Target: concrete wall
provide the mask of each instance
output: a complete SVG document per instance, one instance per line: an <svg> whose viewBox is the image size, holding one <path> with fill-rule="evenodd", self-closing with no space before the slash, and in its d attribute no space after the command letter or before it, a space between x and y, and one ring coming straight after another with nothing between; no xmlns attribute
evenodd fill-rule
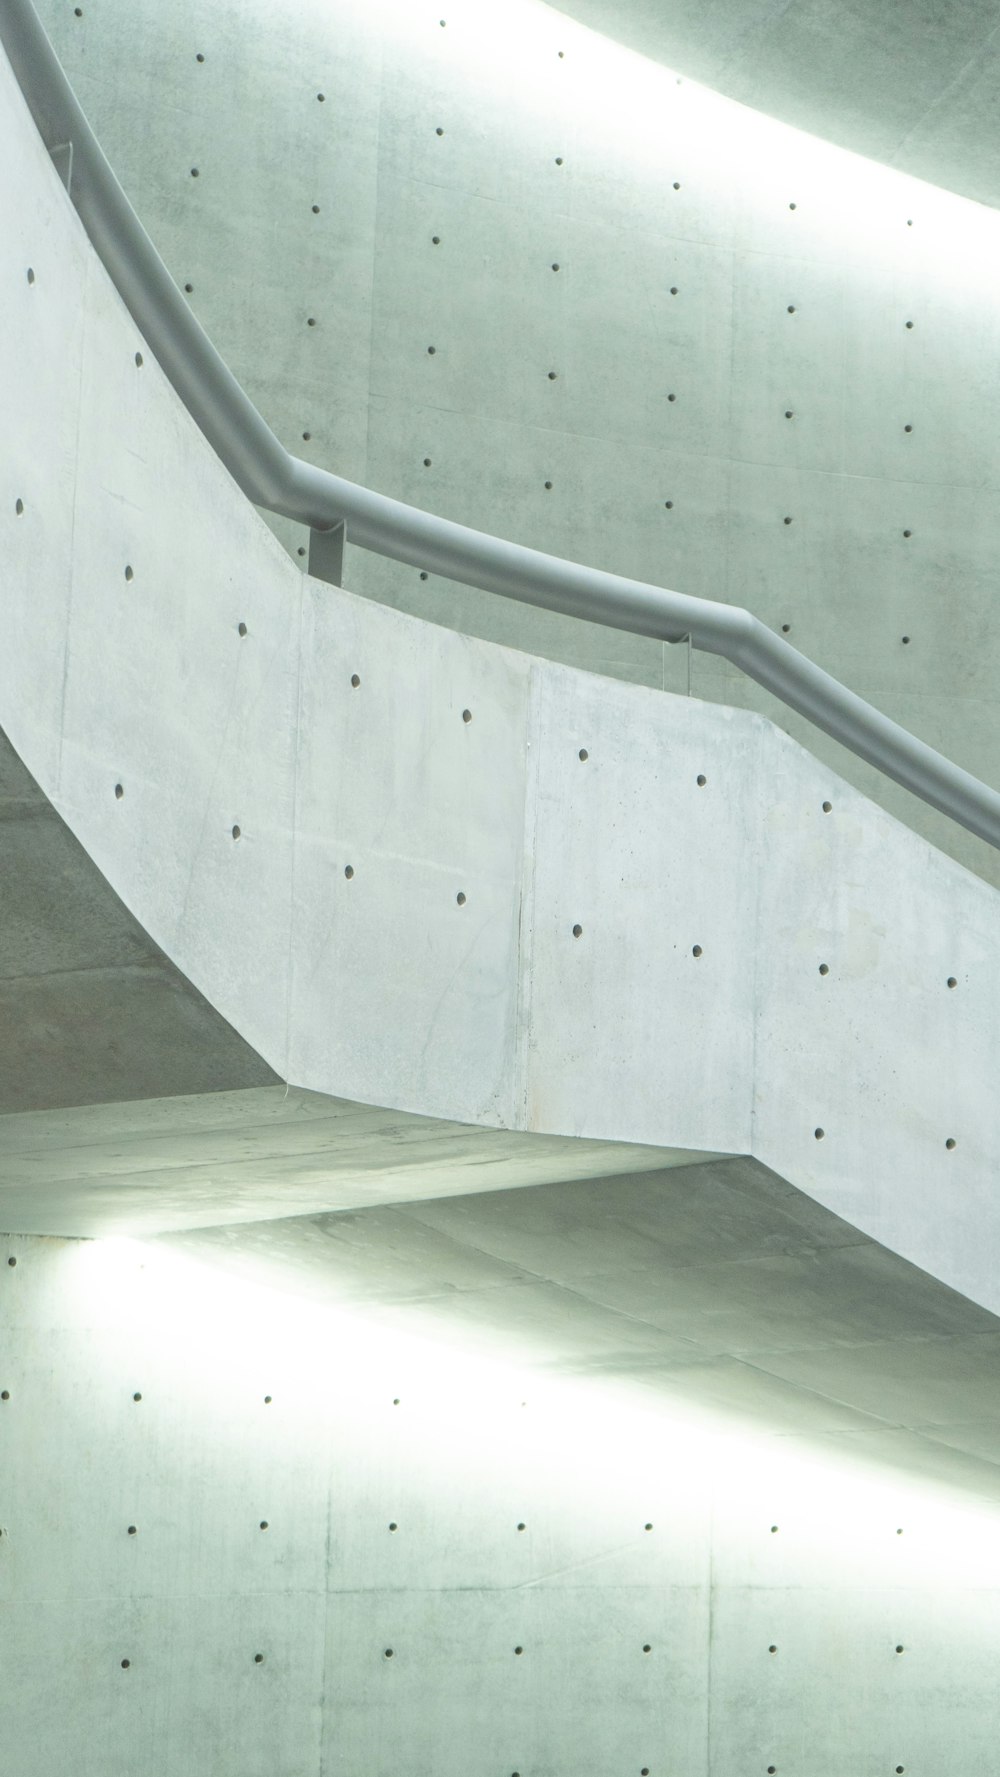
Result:
<svg viewBox="0 0 1000 1777"><path fill-rule="evenodd" d="M5 489L0 718L21 758L144 930L282 1079L315 1092L461 1122L706 1153L749 1153L884 1244L991 1309L1000 1306L994 1262L1000 1017L992 987L1000 961L995 891L850 789L761 716L589 674L457 633L301 575L223 470L158 370L90 248L4 64L1 129L19 180L2 191L8 301L0 370L9 399L0 466Z"/></svg>
<svg viewBox="0 0 1000 1777"><path fill-rule="evenodd" d="M35 1239L0 1241L0 1652L5 1696L4 1769L19 1777L313 1777L724 1777L731 1774L973 1776L991 1767L1000 1726L994 1672L1000 1601L994 1506L987 1508L919 1484L790 1457L739 1432L661 1408L652 1416L618 1389L572 1384L436 1346L399 1318L390 1329L369 1312L314 1310L149 1248Z"/></svg>
<svg viewBox="0 0 1000 1777"><path fill-rule="evenodd" d="M291 450L396 496L546 550L750 608L836 676L989 782L1000 783L995 713L998 426L997 217L991 212L761 120L622 50L534 0L440 6L359 0L147 4L40 0L39 8L110 158L178 281L232 367ZM349 550L351 588L464 631L645 685L685 688L684 651L524 608ZM722 662L695 656L695 694L764 711L847 779L994 883L1000 880L995 854L815 732ZM275 528L294 554L305 538L280 521Z"/></svg>

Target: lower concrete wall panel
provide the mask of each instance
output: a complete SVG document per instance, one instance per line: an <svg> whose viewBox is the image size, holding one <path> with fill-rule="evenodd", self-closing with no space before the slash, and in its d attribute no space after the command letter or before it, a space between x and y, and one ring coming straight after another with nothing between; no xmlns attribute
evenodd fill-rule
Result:
<svg viewBox="0 0 1000 1777"><path fill-rule="evenodd" d="M594 1380L565 1381L372 1320L368 1306L321 1308L208 1268L178 1247L18 1238L0 1244L0 1657L5 1699L3 1769L18 1777L366 1777L708 1777L774 1771L785 1777L948 1773L969 1777L991 1768L1000 1726L994 1672L1000 1605L995 1505L821 1457L666 1403L652 1410Z"/></svg>

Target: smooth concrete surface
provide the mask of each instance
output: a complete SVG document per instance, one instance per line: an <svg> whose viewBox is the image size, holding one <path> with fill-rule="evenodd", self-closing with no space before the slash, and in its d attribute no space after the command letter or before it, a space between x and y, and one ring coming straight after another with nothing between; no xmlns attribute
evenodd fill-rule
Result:
<svg viewBox="0 0 1000 1777"><path fill-rule="evenodd" d="M401 1339L423 1334L455 1349L524 1363L544 1376L604 1379L665 1405L715 1408L734 1422L800 1446L946 1482L1000 1500L1000 1320L894 1255L751 1159L730 1159L673 1170L539 1185L529 1193L490 1192L172 1235L148 1244L209 1262L218 1278L235 1277L327 1308L352 1307Z"/></svg>
<svg viewBox="0 0 1000 1777"><path fill-rule="evenodd" d="M1000 784L993 688L1000 659L994 584L999 545L998 218L994 212L708 94L686 77L771 70L775 85L737 89L764 108L795 89L795 123L868 118L874 90L876 136L852 143L886 160L933 98L920 173L947 184L969 94L979 90L989 119L993 6L784 6L579 1L614 34L644 25L705 58L670 72L530 0L461 0L445 9L381 0L136 4L39 2L39 10L112 163L197 316L287 447L355 481L504 537L689 593L743 604L837 678L988 783ZM346 583L354 590L461 631L622 679L684 692L687 651L540 612L366 555L348 544ZM856 760L719 660L694 654L691 683L696 696L765 713L842 777L988 880L1000 884L997 854ZM964 139L991 166L993 130L970 115ZM301 567L309 539L279 519L274 528Z"/></svg>
<svg viewBox="0 0 1000 1777"><path fill-rule="evenodd" d="M684 1166L718 1158L637 1145L462 1125L277 1085L0 1116L0 1216L6 1229L95 1237L244 1223L486 1191Z"/></svg>
<svg viewBox="0 0 1000 1777"><path fill-rule="evenodd" d="M399 1297L423 1265L488 1297L509 1266L559 1260L545 1229L563 1227L559 1188L468 1201L487 1252L443 1238L449 1205L384 1221L366 1253L360 1217L313 1228L348 1287L339 1306L239 1280L163 1247L20 1238L0 1243L0 1627L5 1703L3 1766L16 1777L386 1777L730 1777L736 1773L940 1773L976 1777L991 1769L1000 1728L995 1677L1000 1601L996 1501L914 1476L879 1474L828 1449L822 1460L796 1440L755 1438L751 1428L594 1375L552 1376L542 1363L496 1364L473 1339L457 1292L451 1337L439 1340L416 1315L384 1327L350 1283ZM669 1237L648 1194L633 1198L631 1229L586 1185L596 1241L626 1265L640 1235ZM858 1248L831 1249L786 1201L767 1224L786 1249L815 1251L819 1272ZM538 1210L532 1233L510 1240L513 1202ZM714 1203L737 1213L741 1195L717 1179ZM826 1402L827 1419L842 1430L854 1417Z"/></svg>
<svg viewBox="0 0 1000 1777"><path fill-rule="evenodd" d="M982 0L881 0L866 5L810 0L734 0L563 0L559 12L736 100L844 147L987 204L1000 205L1000 180L992 147L993 121L1000 96L1000 8Z"/></svg>
<svg viewBox="0 0 1000 1777"><path fill-rule="evenodd" d="M1000 947L996 892L828 772L762 716L603 678L457 633L300 575L210 452L138 341L3 68L5 155L23 174L2 193L10 315L0 346L10 419L3 446L7 493L0 717L21 758L144 931L282 1080L306 1091L463 1124L706 1155L749 1153L865 1233L991 1310L1000 1306L995 1263L1000 1217L993 1186L1000 1017L992 988Z"/></svg>

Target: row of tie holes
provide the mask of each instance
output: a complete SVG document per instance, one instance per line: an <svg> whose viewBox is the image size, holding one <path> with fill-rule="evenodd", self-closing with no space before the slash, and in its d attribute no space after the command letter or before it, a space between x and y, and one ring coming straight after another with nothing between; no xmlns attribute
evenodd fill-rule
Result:
<svg viewBox="0 0 1000 1777"><path fill-rule="evenodd" d="M582 763L590 759L587 748L580 748L577 756ZM473 718L471 710L465 708L462 713L463 723L470 724ZM239 840L243 830L235 824L231 830L233 841ZM115 797L120 800L124 797L124 786L119 782L115 787ZM708 778L703 774L697 774L696 781L697 787L705 787ZM358 673L351 675L351 686L356 689L360 687L361 681ZM467 896L460 891L456 898L458 906L467 905ZM576 923L572 928L574 938L582 937L583 927ZM700 958L703 954L702 946L695 944L692 949L693 957ZM248 634L247 625L241 621L237 631L242 638ZM345 876L349 879L354 879L354 867L348 864L345 868ZM829 965L822 963L819 967L819 973L823 976L830 974ZM832 803L824 801L821 808L824 813L832 813ZM957 978L949 977L947 983L949 989L957 986ZM133 576L132 569L128 566L125 571L126 580L131 580ZM956 1144L949 1138L947 1146L952 1149ZM816 1131L817 1139L821 1139L824 1131Z"/></svg>
<svg viewBox="0 0 1000 1777"><path fill-rule="evenodd" d="M263 1532L269 1528L269 1521L260 1521L259 1528ZM388 1527L391 1533L398 1530L398 1524L393 1520ZM385 1658L392 1658L394 1653L393 1648L385 1648ZM774 1655L778 1650L776 1644L769 1644L769 1654ZM517 1532L523 1532L527 1527L523 1521L517 1524ZM651 1644L643 1644L643 1651L646 1655L652 1651ZM253 1657L257 1664L263 1663L264 1655L258 1654ZM137 1527L129 1525L128 1535L137 1535ZM513 1651L519 1657L523 1652L523 1646L517 1645ZM905 1651L902 1644L897 1644L895 1650L898 1655ZM653 1523L647 1522L644 1526L645 1531L649 1532L653 1530ZM131 1662L125 1658L121 1663L123 1668L128 1668ZM771 1525L771 1533L776 1534L779 1526ZM132 1396L135 1401L141 1400L141 1394L137 1393ZM2 1398L9 1399L9 1393L4 1390ZM270 1403L272 1397L266 1395L264 1403ZM902 1529L898 1528L895 1534L902 1535ZM903 1767L897 1766L897 1771L902 1773ZM772 1772L776 1769L773 1766L767 1768ZM9 1263L14 1264L17 1260L11 1259ZM400 1404L397 1398L392 1404Z"/></svg>
<svg viewBox="0 0 1000 1777"><path fill-rule="evenodd" d="M144 362L141 352L136 351L134 357L136 367L141 368ZM24 510L23 500L18 497L15 507L17 515L22 515ZM131 565L125 568L125 579L130 582L134 577ZM29 283L35 283L35 273L29 266L27 274ZM782 633L790 633L791 627L790 623L782 623ZM546 491L551 491L554 484L550 479L543 484ZM666 510L672 510L674 506L673 500L666 500L664 504ZM786 514L783 521L785 526L790 526L794 519ZM913 534L911 529L903 529L903 538L909 539ZM547 373L549 381L557 380L557 372L551 371ZM428 468L432 466L432 458L423 458L423 465ZM305 431L301 437L308 443L311 439L311 432ZM793 410L784 410L786 419L794 419ZM907 634L900 639L904 645L909 645L911 638ZM435 355L437 349L432 345L427 348L429 355ZM306 553L304 546L300 546L297 553L303 557ZM670 393L667 400L672 403L676 400L676 394ZM193 293L193 285L187 284L184 289L189 293ZM427 581L428 574L423 570L420 575L421 580ZM905 324L908 329L913 329L914 322L908 320ZM909 424L904 427L905 432L912 433L913 427ZM315 319L310 316L307 325L315 326ZM552 264L553 272L560 269L559 264ZM434 236L434 244L440 244L440 237ZM672 286L671 295L678 294L677 288ZM788 313L795 313L794 306L789 306ZM246 634L245 627L241 625L240 634ZM318 212L318 206L313 206L314 211Z"/></svg>
<svg viewBox="0 0 1000 1777"><path fill-rule="evenodd" d="M19 496L15 502L15 514L22 517L25 509L23 499ZM131 565L126 565L124 575L126 582L132 583L134 577L134 571ZM246 624L240 623L239 634L244 637L247 633ZM791 629L790 623L782 623L782 633L789 633ZM902 644L909 644L911 638L907 634L901 638ZM425 571L420 572L421 581L425 581L429 578ZM304 547L300 546L298 552L300 556L304 556L306 552ZM910 537L912 533L908 530L903 532L904 537ZM666 506L672 509L673 501L666 501ZM550 490L552 482L545 482L545 487ZM136 361L141 363L141 355L136 353ZM784 521L786 525L793 521L787 517ZM425 463L428 467L431 459L425 459ZM307 438L310 434L302 434Z"/></svg>
<svg viewBox="0 0 1000 1777"><path fill-rule="evenodd" d="M131 582L134 577L132 566L125 566L125 580ZM246 623L241 622L238 627L239 636L244 637L248 634ZM117 783L114 793L119 800L124 794L123 785ZM360 687L360 677L355 673L350 680L354 688ZM233 840L241 838L241 829L235 825L232 830ZM15 504L18 515L24 512L23 503L19 498ZM830 972L827 964L820 964L819 973L824 976ZM470 710L464 710L463 721L471 723L472 717ZM833 805L825 801L822 806L824 814L831 812ZM580 749L579 758L584 762L589 756L586 749ZM700 773L696 780L699 786L704 786L707 780ZM574 937L582 936L582 928L578 925L573 928ZM466 904L466 896L460 893L457 898L459 906ZM345 875L350 879L354 873L352 866L346 866ZM702 954L701 947L695 946L692 953L697 957ZM953 978L949 978L947 986L952 987L957 984ZM902 640L905 644L911 639L905 635ZM955 1142L949 1141L948 1146L953 1147ZM790 626L782 625L786 632ZM910 532L904 532L904 536L909 536ZM792 521L786 518L786 524Z"/></svg>

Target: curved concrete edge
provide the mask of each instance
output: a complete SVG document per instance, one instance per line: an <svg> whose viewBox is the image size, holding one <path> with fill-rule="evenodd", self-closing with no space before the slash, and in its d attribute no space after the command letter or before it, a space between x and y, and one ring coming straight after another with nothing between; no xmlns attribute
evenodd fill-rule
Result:
<svg viewBox="0 0 1000 1777"><path fill-rule="evenodd" d="M277 1076L152 942L118 898L24 768L0 730L0 1126L32 1114L44 1125L52 1111L216 1094L274 1085ZM10 1185L6 1169L0 1165L0 1193Z"/></svg>
<svg viewBox="0 0 1000 1777"><path fill-rule="evenodd" d="M151 358L88 243L4 66L3 136L21 175L0 193L7 267L0 375L10 400L2 450L0 720L57 809L152 939L282 1078L304 1089L463 1123L707 1153L750 1153L887 1246L988 1306L1000 1301L995 1273L998 1013L992 988L1000 943L995 892L848 788L762 718L593 677L455 634L300 576L212 453Z"/></svg>

